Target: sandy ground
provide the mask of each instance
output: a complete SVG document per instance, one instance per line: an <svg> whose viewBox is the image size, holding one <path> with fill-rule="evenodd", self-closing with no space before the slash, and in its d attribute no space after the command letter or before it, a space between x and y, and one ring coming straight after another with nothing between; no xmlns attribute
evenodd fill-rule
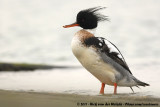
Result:
<svg viewBox="0 0 160 107"><path fill-rule="evenodd" d="M93 96L89 95L83 95L71 94L53 93L48 93L32 92L28 92L12 91L8 91L0 90L0 107L104 107L109 106L114 107L118 106L127 107L134 107L132 106L141 107L159 107L160 105L160 98L155 98L148 96L138 96L123 94L114 95L110 94Z"/></svg>

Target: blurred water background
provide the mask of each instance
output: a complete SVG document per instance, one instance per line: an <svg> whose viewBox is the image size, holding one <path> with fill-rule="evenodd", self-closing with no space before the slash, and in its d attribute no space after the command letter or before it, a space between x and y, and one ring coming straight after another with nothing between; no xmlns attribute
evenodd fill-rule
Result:
<svg viewBox="0 0 160 107"><path fill-rule="evenodd" d="M62 65L80 65L79 63L73 55L71 51L70 45L73 35L82 28L77 27L68 29L65 29L61 26L75 22L76 15L80 10L98 6L108 7L100 12L110 17L110 21L100 23L96 31L96 35L104 37L113 42L121 51L132 71L139 79L151 84L151 87L143 89L147 92L153 93L154 89L156 96L159 91L160 87L155 84L159 84L160 66L160 0L88 0L50 0L0 0L0 62L17 62L36 63ZM97 93L100 86L98 81L91 75L82 68L76 70L70 69L60 73L59 70L52 70L49 72L39 70L35 72L25 73L26 72L16 73L11 72L7 73L0 73L0 85L1 83L0 89L5 89L38 90L44 90L57 91L62 89L65 92L70 90L80 92L81 89L86 91L91 89ZM58 82L63 81L62 85L55 84ZM77 84L83 84L78 88ZM122 92L125 92L122 87Z"/></svg>

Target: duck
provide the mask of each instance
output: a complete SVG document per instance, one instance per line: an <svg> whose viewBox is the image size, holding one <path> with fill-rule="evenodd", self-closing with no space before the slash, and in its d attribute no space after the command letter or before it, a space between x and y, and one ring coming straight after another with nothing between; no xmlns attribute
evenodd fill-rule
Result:
<svg viewBox="0 0 160 107"><path fill-rule="evenodd" d="M74 55L85 69L88 71L99 80L101 84L100 93L100 94L104 94L104 89L106 84L107 85L114 86L114 89L113 94L117 94L117 86L120 87L130 87L133 92L134 92L133 88L131 87L135 86L139 88L139 86L149 86L149 84L141 81L134 77L125 60L119 49L111 42L103 37L99 37L92 32L97 28L99 22L105 21L109 20L108 16L106 16L98 12L100 10L105 9L105 7L97 6L99 7L95 7L87 9L82 10L77 14L76 18L76 22L68 25L62 26L65 28L75 27L77 26L83 28L74 34L71 44L72 51Z"/></svg>

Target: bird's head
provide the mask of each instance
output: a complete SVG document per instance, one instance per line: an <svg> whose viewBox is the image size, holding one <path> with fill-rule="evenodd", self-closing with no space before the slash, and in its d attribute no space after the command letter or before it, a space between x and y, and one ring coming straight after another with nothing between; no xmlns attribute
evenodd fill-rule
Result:
<svg viewBox="0 0 160 107"><path fill-rule="evenodd" d="M105 16L99 13L97 13L97 11L105 8L106 7L93 7L95 8L91 8L84 10L83 10L78 13L76 18L76 22L72 24L63 26L65 28L77 26L83 27L81 28L85 29L93 29L97 27L99 21L103 21L108 20L107 16Z"/></svg>

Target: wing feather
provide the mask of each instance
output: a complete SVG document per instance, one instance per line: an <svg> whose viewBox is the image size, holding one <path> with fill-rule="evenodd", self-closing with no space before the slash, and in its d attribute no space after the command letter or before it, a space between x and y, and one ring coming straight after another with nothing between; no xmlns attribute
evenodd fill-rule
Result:
<svg viewBox="0 0 160 107"><path fill-rule="evenodd" d="M105 55L109 57L124 68L125 69L131 74L132 74L123 56L118 48L111 42L104 38L100 37L91 37L87 39L84 41L84 42L86 46L94 46L101 51L101 54L102 52L104 56ZM104 61L106 60L102 58L106 58L105 57L101 58L103 59Z"/></svg>

